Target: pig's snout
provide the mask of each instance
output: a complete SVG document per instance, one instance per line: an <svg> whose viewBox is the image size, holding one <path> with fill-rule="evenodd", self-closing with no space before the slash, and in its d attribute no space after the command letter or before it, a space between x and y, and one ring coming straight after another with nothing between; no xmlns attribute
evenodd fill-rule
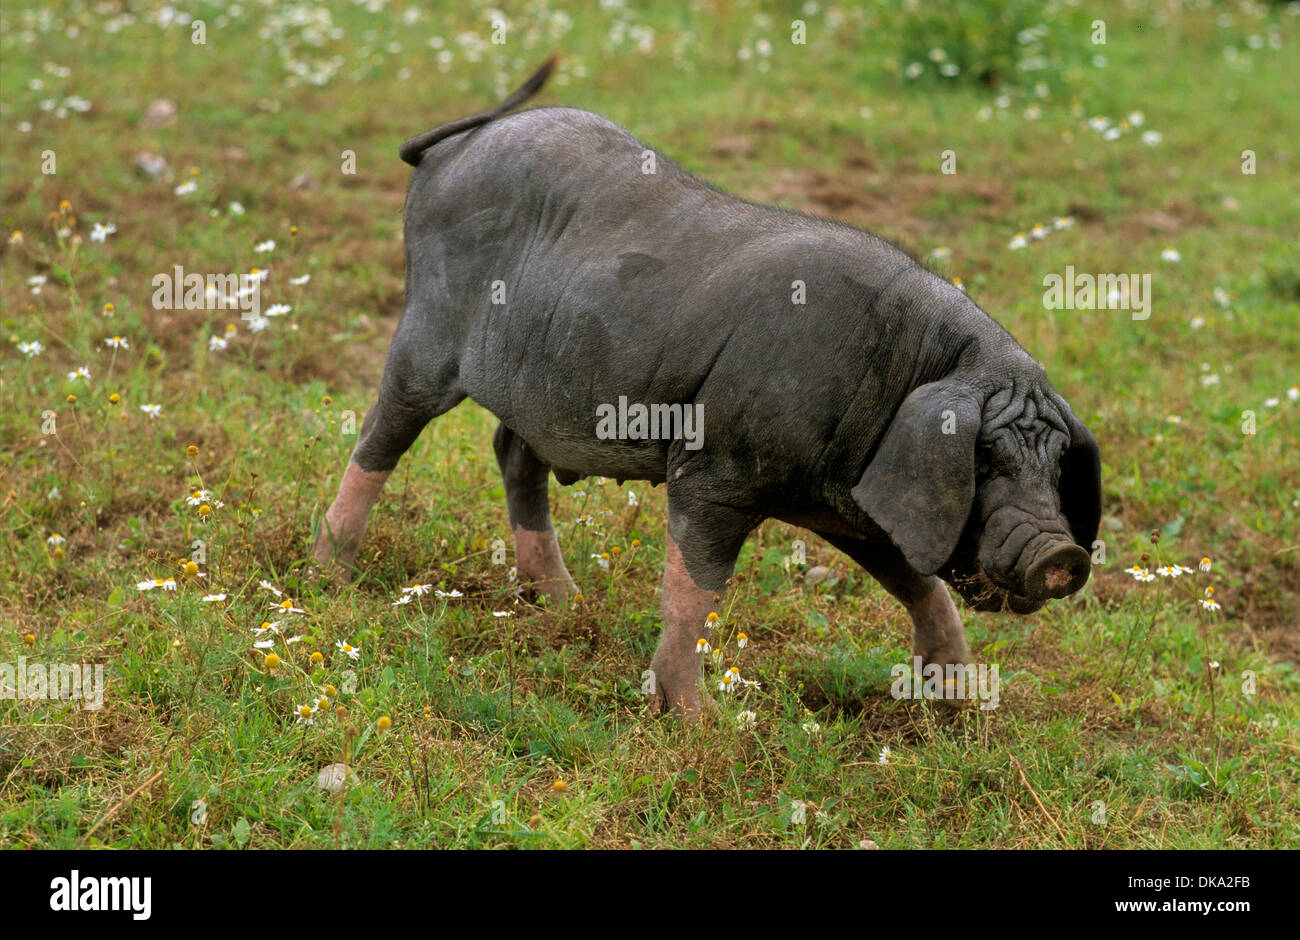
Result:
<svg viewBox="0 0 1300 940"><path fill-rule="evenodd" d="M984 578L1006 593L1004 599L1008 608L1018 613L1030 612L1039 608L1049 600L1072 594L1085 584L1090 574L1091 559L1086 550L1074 542L1063 517L1045 507L1033 507L1034 511L1012 505L1002 507L988 517L980 541L978 568Z"/></svg>
<svg viewBox="0 0 1300 940"><path fill-rule="evenodd" d="M1076 544L1058 544L1040 553L1031 564L1026 575L1026 595L1032 599L1062 598L1076 592L1086 583L1090 573L1091 559L1086 550Z"/></svg>

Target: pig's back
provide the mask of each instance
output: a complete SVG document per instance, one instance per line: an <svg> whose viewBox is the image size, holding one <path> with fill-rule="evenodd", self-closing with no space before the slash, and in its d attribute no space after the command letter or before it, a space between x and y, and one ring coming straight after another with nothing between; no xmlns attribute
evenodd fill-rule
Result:
<svg viewBox="0 0 1300 940"><path fill-rule="evenodd" d="M726 426L729 445L740 454L761 434L764 445L792 454L814 441L769 439L775 434L801 438L841 415L862 384L853 346L869 339L860 288L878 275L882 288L916 265L898 250L856 229L736 199L700 182L657 153L650 173L646 146L614 123L583 110L544 108L516 114L434 146L413 178L407 221L408 280L433 277L441 313L439 337L460 342L460 376L467 394L523 436L551 465L603 475L654 478L662 474L668 441L599 442L595 430L599 405L703 403L706 428ZM762 415L780 406L785 428L773 427ZM796 280L804 285L804 303L796 302Z"/></svg>

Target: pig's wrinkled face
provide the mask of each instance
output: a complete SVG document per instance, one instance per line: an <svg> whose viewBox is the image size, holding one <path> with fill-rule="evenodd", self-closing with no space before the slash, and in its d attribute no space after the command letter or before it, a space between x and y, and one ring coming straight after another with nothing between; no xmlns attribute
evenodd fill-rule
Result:
<svg viewBox="0 0 1300 940"><path fill-rule="evenodd" d="M1087 525L1073 527L1062 506L1062 466L1073 439L1066 416L1049 395L1035 388L1027 393L1000 392L988 399L975 450L975 494L970 514L956 548L942 573L970 605L980 610L1007 611L1023 614L1037 610L1050 599L1064 597L1080 589L1089 577L1091 562L1089 551L1075 540ZM1066 485L1079 485L1067 474Z"/></svg>
<svg viewBox="0 0 1300 940"><path fill-rule="evenodd" d="M1095 439L1060 396L1051 390L1040 370L1026 368L1012 377L1002 389L988 391L980 382L953 377L917 387L905 398L851 495L873 523L885 532L916 573L941 575L976 609L1031 613L1050 599L1076 592L1087 580L1101 509L1100 457Z"/></svg>

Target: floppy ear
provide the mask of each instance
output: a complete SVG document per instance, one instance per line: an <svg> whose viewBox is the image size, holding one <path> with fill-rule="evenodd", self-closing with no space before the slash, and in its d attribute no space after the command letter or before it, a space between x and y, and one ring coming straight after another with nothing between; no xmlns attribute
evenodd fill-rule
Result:
<svg viewBox="0 0 1300 940"><path fill-rule="evenodd" d="M981 407L967 386L945 381L919 386L904 400L858 484L850 492L856 504L889 535L911 566L923 575L933 575L953 553L971 510L975 493L975 446L981 422Z"/></svg>
<svg viewBox="0 0 1300 940"><path fill-rule="evenodd" d="M1094 437L1063 400L1058 397L1071 439L1070 444L1060 459L1060 474L1058 486L1062 514L1067 518L1074 541L1090 552L1097 535L1101 516L1101 488L1099 447Z"/></svg>

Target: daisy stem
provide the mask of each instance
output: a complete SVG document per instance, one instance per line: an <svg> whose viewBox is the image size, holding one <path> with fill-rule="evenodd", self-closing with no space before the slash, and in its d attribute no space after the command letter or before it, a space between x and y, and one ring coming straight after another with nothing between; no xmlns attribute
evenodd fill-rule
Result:
<svg viewBox="0 0 1300 940"><path fill-rule="evenodd" d="M300 505L303 481L308 463L315 448L320 439L320 435L314 435L309 443L306 454L300 463L293 510L291 518L296 526L298 514Z"/></svg>
<svg viewBox="0 0 1300 940"><path fill-rule="evenodd" d="M1219 766L1217 732L1217 698L1213 672L1207 619L1203 609L1198 608L1198 624L1205 652L1204 660L1206 677L1211 703L1210 745L1215 768L1215 777L1217 781Z"/></svg>

